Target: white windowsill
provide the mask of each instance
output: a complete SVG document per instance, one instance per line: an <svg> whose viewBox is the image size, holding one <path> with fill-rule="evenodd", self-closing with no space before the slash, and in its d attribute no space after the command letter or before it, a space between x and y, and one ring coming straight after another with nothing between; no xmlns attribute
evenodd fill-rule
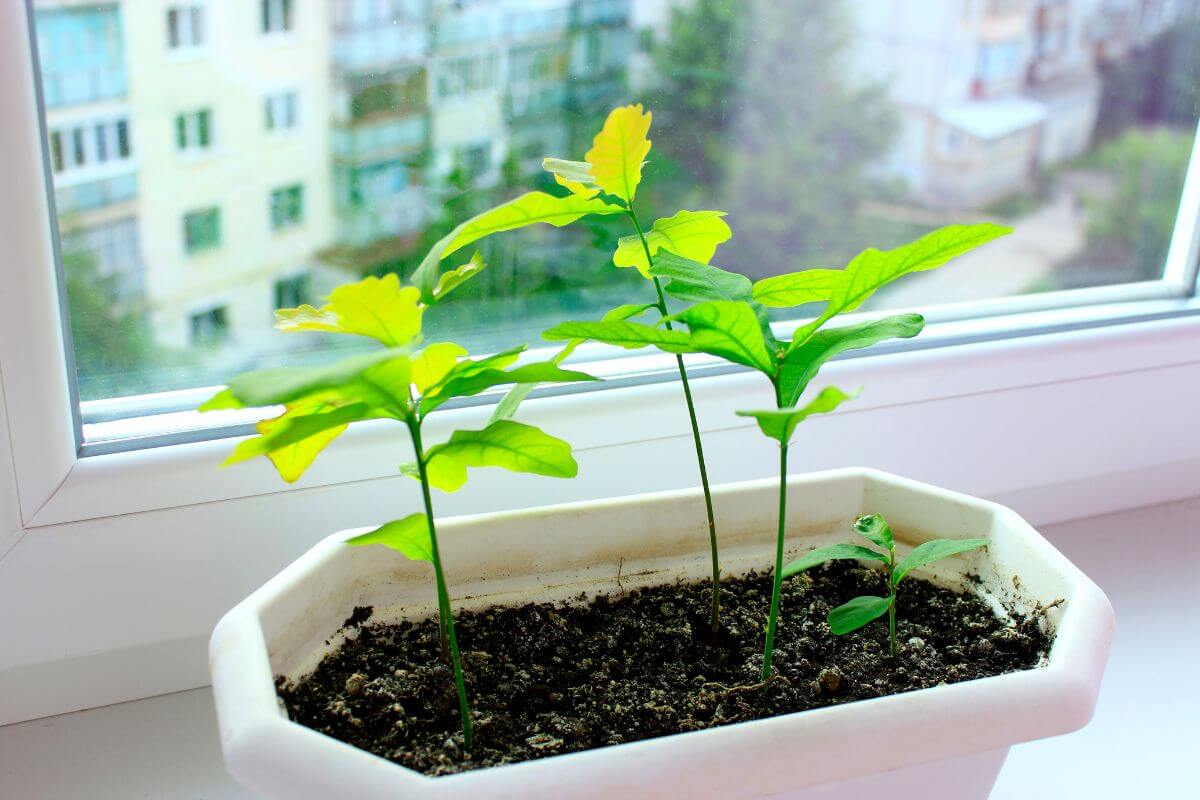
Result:
<svg viewBox="0 0 1200 800"><path fill-rule="evenodd" d="M1083 731L1014 748L990 800L1087 797L1093 800L1125 800L1132 797L1167 799L1186 796L1195 719L1200 716L1200 698L1187 688L1194 682L1191 666L1200 659L1200 645L1187 632L1186 620L1200 616L1200 597L1191 589L1193 564L1200 563L1200 538L1193 535L1200 498L1044 528L1047 537L1106 590L1117 611L1118 633L1094 720ZM151 797L157 800L248 800L256 795L233 783L223 769L210 690L200 689L0 728L0 796L36 800L124 800L131 797Z"/></svg>

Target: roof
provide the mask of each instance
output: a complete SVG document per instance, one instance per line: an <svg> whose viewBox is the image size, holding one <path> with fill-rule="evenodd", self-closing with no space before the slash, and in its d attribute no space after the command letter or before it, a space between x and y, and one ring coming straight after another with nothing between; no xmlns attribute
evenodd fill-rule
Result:
<svg viewBox="0 0 1200 800"><path fill-rule="evenodd" d="M976 100L946 104L938 108L935 113L942 122L983 140L995 140L1041 123L1048 117L1046 107L1042 102L1021 98L1008 98L992 100Z"/></svg>

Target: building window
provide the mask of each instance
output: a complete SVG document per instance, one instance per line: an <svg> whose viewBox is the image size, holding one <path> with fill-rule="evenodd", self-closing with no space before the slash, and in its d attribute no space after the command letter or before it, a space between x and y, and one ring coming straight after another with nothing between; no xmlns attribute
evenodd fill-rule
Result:
<svg viewBox="0 0 1200 800"><path fill-rule="evenodd" d="M297 226L301 223L303 215L303 187L298 184L274 190L270 195L270 208L271 226L273 230L280 230Z"/></svg>
<svg viewBox="0 0 1200 800"><path fill-rule="evenodd" d="M51 166L55 174L66 174L126 161L131 157L127 119L105 119L50 130L49 135Z"/></svg>
<svg viewBox="0 0 1200 800"><path fill-rule="evenodd" d="M212 143L212 114L210 110L206 109L178 114L175 119L175 127L177 149L182 152L195 152L208 150Z"/></svg>
<svg viewBox="0 0 1200 800"><path fill-rule="evenodd" d="M269 95L265 99L265 109L266 129L270 131L283 130L291 130L297 128L298 118L297 110L298 100L296 91L287 91Z"/></svg>
<svg viewBox="0 0 1200 800"><path fill-rule="evenodd" d="M171 50L194 48L199 47L204 44L205 35L204 20L204 8L200 5L177 5L167 8L167 29L168 45Z"/></svg>
<svg viewBox="0 0 1200 800"><path fill-rule="evenodd" d="M307 273L277 280L274 285L274 304L273 309L294 308L311 302L311 279Z"/></svg>
<svg viewBox="0 0 1200 800"><path fill-rule="evenodd" d="M229 333L228 311L226 307L220 306L201 312L192 314L190 318L192 345L196 347L215 347L227 341Z"/></svg>
<svg viewBox="0 0 1200 800"><path fill-rule="evenodd" d="M183 222L185 251L189 254L197 253L216 248L220 245L220 212L218 208L214 207L191 212L184 215Z"/></svg>
<svg viewBox="0 0 1200 800"><path fill-rule="evenodd" d="M455 167L469 180L475 180L487 173L491 166L491 147L486 143L458 148L455 152Z"/></svg>
<svg viewBox="0 0 1200 800"><path fill-rule="evenodd" d="M438 95L441 99L461 96L494 88L497 72L497 56L493 54L452 59L441 63L438 73Z"/></svg>
<svg viewBox="0 0 1200 800"><path fill-rule="evenodd" d="M292 0L261 0L261 14L262 32L267 34L287 32L293 30Z"/></svg>

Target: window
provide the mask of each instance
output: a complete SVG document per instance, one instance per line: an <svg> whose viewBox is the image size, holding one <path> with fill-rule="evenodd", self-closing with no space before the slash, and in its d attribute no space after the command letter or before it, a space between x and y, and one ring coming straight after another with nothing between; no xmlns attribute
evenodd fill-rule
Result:
<svg viewBox="0 0 1200 800"><path fill-rule="evenodd" d="M476 180L485 174L490 168L490 145L485 143L460 148L455 151L455 167L460 170L465 178L470 181Z"/></svg>
<svg viewBox="0 0 1200 800"><path fill-rule="evenodd" d="M211 122L212 112L207 109L178 114L175 118L175 133L177 150L188 153L195 153L208 150L212 144Z"/></svg>
<svg viewBox="0 0 1200 800"><path fill-rule="evenodd" d="M217 248L221 244L220 212L218 208L213 207L185 214L183 220L184 244L186 253L192 254Z"/></svg>
<svg viewBox="0 0 1200 800"><path fill-rule="evenodd" d="M452 59L441 64L438 73L438 95L442 98L454 98L495 88L497 64L497 56L492 54Z"/></svg>
<svg viewBox="0 0 1200 800"><path fill-rule="evenodd" d="M266 130L271 131L293 130L298 126L297 107L297 93L293 91L287 91L268 95L265 100L265 108Z"/></svg>
<svg viewBox="0 0 1200 800"><path fill-rule="evenodd" d="M287 32L293 30L292 0L260 0L261 6L261 18L262 32L267 34Z"/></svg>
<svg viewBox="0 0 1200 800"><path fill-rule="evenodd" d="M678 25L649 0L573 3L480 3L458 12L448 2L330 0L223 3L221 26L252 33L186 64L189 82L221 89L189 101L175 85L180 69L154 70L169 42L214 44L216 3L172 0L151 8L135 3L33 3L44 101L47 163L64 232L134 217L142 244L143 297L137 307L149 344L100 363L75 359L86 408L120 395L185 392L220 383L233 370L337 355L322 342L280 342L265 326L262 310L301 264L322 288L365 274L412 273L430 242L474 212L530 188L558 191L539 168L542 155L581 159L609 108L642 101L655 113L642 212L647 222L674 211L673 197L727 211L736 233L713 260L756 279L803 265L841 266L865 247L891 248L948 221L998 220L1017 231L944 271L916 274L874 297L866 310L923 308L931 316L981 317L1004 310L1181 297L1191 263L1185 246L1196 220L1180 203L1200 110L1200 24L1188 3L1166 3L1147 26L1112 3L1064 2L1045 24L1067 24L1070 35L1042 34L1033 4L985 13L985 2L957 3L942 25L895 34L903 0L753 3L719 0L674 4ZM428 338L456 337L484 350L540 341L539 331L565 317L594 318L645 288L629 270L603 269L625 228L616 218L505 233L479 243L492 265L428 321ZM190 353L186 333L194 310L227 307L230 349ZM655 58L629 62L639 34L653 40ZM780 41L741 37L747 31L787 31ZM312 27L275 47L271 35ZM222 158L173 158L176 153L213 153L219 146ZM810 309L778 313L781 323Z"/></svg>
<svg viewBox="0 0 1200 800"><path fill-rule="evenodd" d="M273 305L271 311L282 308L292 308L311 303L311 280L308 273L281 279L275 282Z"/></svg>
<svg viewBox="0 0 1200 800"><path fill-rule="evenodd" d="M201 47L205 41L204 15L205 9L200 5L178 5L167 8L167 31L168 47L173 50Z"/></svg>
<svg viewBox="0 0 1200 800"><path fill-rule="evenodd" d="M272 191L270 197L270 212L271 226L273 230L280 230L294 227L302 223L303 213L303 187L299 185L294 185Z"/></svg>
<svg viewBox="0 0 1200 800"><path fill-rule="evenodd" d="M120 166L131 158L127 119L118 118L76 123L49 131L52 170L57 174L67 176L83 175L105 167Z"/></svg>
<svg viewBox="0 0 1200 800"><path fill-rule="evenodd" d="M223 306L190 315L191 342L194 347L203 348L213 348L225 343L229 336L229 326L227 308Z"/></svg>

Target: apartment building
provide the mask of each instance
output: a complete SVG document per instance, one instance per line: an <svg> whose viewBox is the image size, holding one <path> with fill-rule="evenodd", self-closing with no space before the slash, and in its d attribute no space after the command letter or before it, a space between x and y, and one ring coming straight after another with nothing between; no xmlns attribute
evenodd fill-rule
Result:
<svg viewBox="0 0 1200 800"><path fill-rule="evenodd" d="M881 166L884 171L904 178L914 198L936 207L975 208L1027 188L1041 170L1084 152L1090 143L1100 103L1100 65L1124 58L1132 48L1169 28L1188 5L1184 0L925 0L920 4L891 0L851 0L859 30L857 62L865 75L885 83L904 120L897 147Z"/></svg>
<svg viewBox="0 0 1200 800"><path fill-rule="evenodd" d="M122 301L136 302L143 298L145 273L139 242L139 221L137 217L139 144L129 102L129 80L126 65L126 36L117 2L80 4L42 3L37 4L37 48L42 65L42 84L49 158L64 256L75 269L79 258L90 259L99 275L111 276Z"/></svg>
<svg viewBox="0 0 1200 800"><path fill-rule="evenodd" d="M130 83L129 100L140 135L139 212L143 253L147 264L147 296L155 339L164 346L219 348L231 364L285 338L266 335L272 326L274 307L307 301L337 279L316 262L313 254L333 240L335 234L329 163L329 23L316 4L287 0L234 3L213 0L144 0L125 16Z"/></svg>
<svg viewBox="0 0 1200 800"><path fill-rule="evenodd" d="M318 300L335 285L416 246L421 232L439 215L452 171L478 187L495 186L510 163L527 179L547 153L570 154L586 147L594 117L624 96L624 65L633 45L627 0L36 0L36 18L48 120L48 140L65 243L96 259L143 300L155 342L169 350L201 352L209 369L236 370L278 348L305 348L306 338L269 336L274 308Z"/></svg>

